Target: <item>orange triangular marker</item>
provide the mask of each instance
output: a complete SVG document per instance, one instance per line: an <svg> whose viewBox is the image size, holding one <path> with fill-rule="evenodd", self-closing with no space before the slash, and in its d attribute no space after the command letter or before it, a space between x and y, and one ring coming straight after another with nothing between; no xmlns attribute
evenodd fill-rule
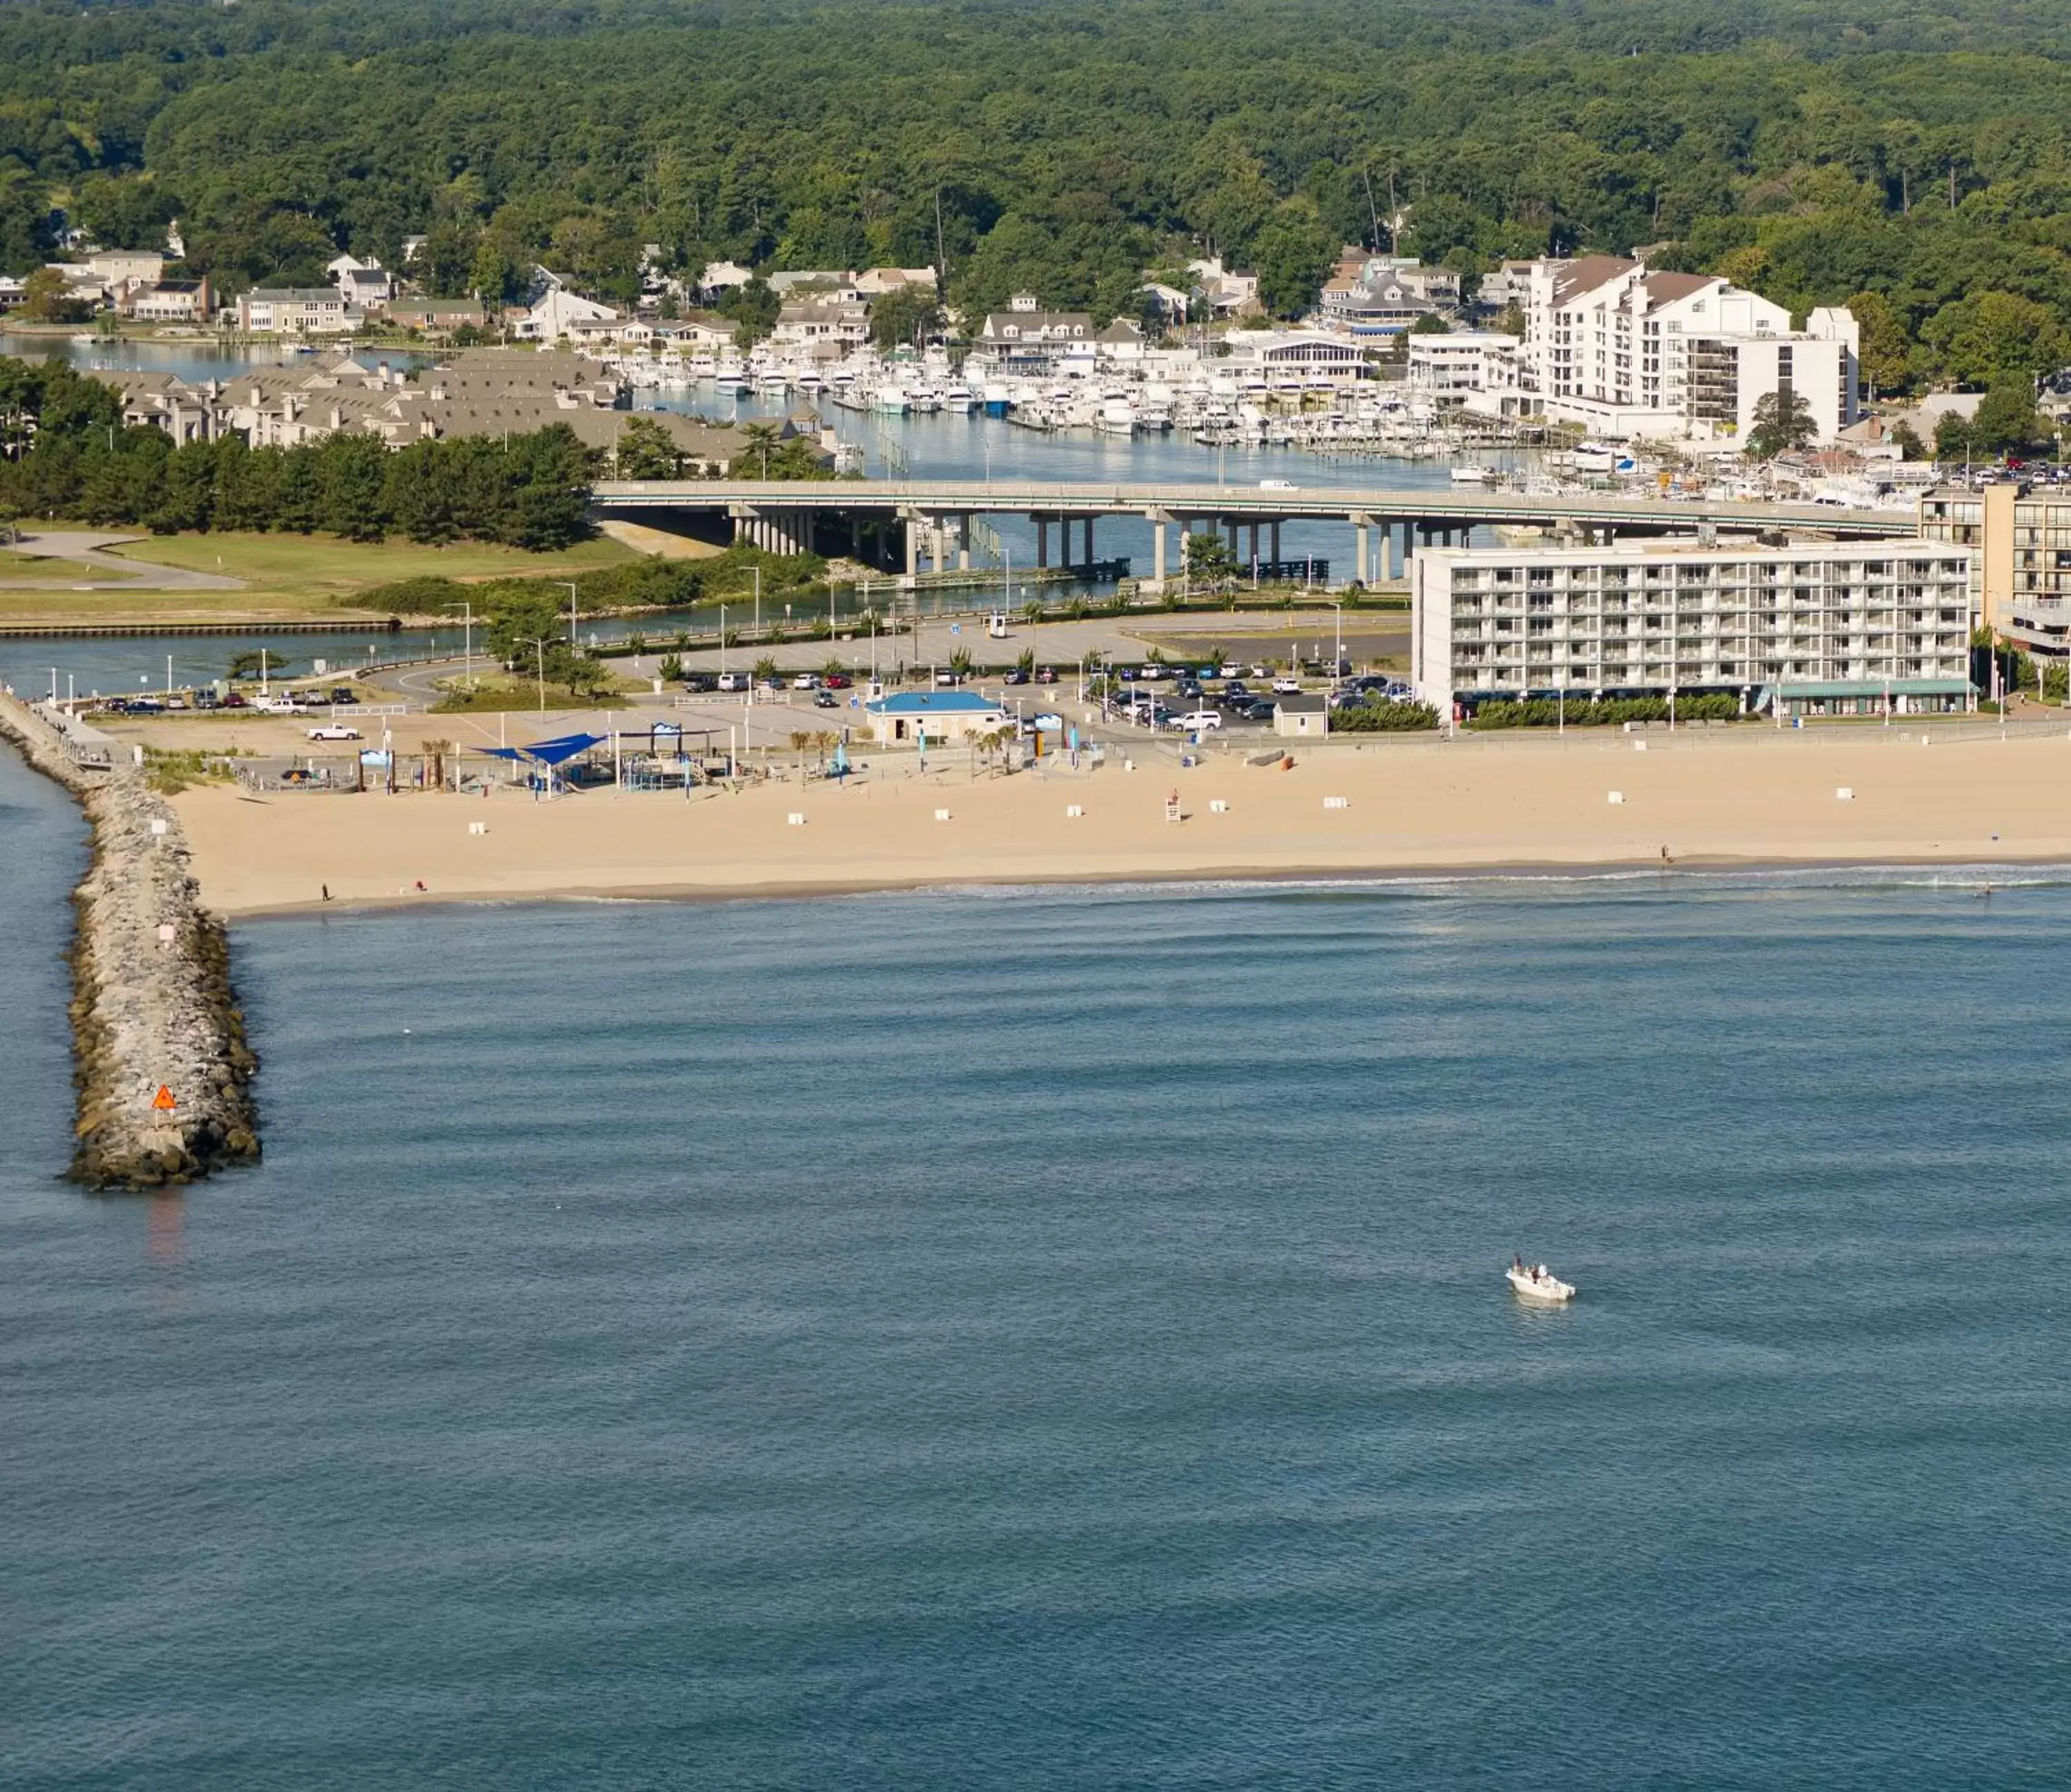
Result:
<svg viewBox="0 0 2071 1792"><path fill-rule="evenodd" d="M176 1101L169 1086L162 1085L158 1088L152 1105L156 1110L171 1110L176 1107Z"/></svg>

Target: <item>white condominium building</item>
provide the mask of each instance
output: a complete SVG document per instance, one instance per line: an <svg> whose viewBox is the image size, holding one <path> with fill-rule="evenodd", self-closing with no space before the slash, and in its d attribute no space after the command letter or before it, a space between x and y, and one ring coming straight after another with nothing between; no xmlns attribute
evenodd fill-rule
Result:
<svg viewBox="0 0 2071 1792"><path fill-rule="evenodd" d="M1648 540L1601 546L1419 551L1412 561L1413 675L1420 697L1442 707L1501 697L1735 692L1754 708L1777 701L1790 713L1873 713L1884 703L1910 713L1968 707L1971 550L1909 538L1881 542L1804 542L1776 547L1747 541Z"/></svg>
<svg viewBox="0 0 2071 1792"><path fill-rule="evenodd" d="M1815 310L1798 331L1787 310L1713 276L1649 271L1641 261L1608 256L1535 261L1523 273L1524 330L1512 383L1499 383L1499 361L1489 363L1489 384L1465 400L1470 408L1500 416L1539 414L1609 437L1742 440L1754 424L1756 406L1765 394L1788 390L1806 403L1819 440L1827 441L1858 420L1858 326L1845 309Z"/></svg>

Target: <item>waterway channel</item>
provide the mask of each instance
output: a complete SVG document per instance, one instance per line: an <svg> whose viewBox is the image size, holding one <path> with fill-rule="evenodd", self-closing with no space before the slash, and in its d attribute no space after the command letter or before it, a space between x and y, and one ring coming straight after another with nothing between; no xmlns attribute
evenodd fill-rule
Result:
<svg viewBox="0 0 2071 1792"><path fill-rule="evenodd" d="M1122 438L1091 432L1042 433L979 415L885 416L847 411L822 403L819 418L863 450L869 477L1040 478L1075 482L1198 482L1227 489L1236 503L1267 478L1302 485L1441 490L1451 483L1447 464L1262 446L1205 447L1176 433ZM175 687L221 676L233 654L265 649L294 671L309 671L318 659L338 671L370 662L461 651L461 629L379 634L266 632L198 638L149 634L79 640L0 639L0 679L25 689L109 692L163 687L170 675ZM61 340L0 334L0 353L66 355L83 368L134 367L168 371L189 380L231 378L258 366L314 359L265 348L229 353L212 344ZM815 409L807 400L721 396L707 383L683 394L638 393L635 407L702 415L719 421L769 420ZM1289 522L1281 531L1283 560L1312 558L1342 579L1351 564L1352 531L1345 524ZM637 630L660 645L680 631L697 637L716 629L717 617L701 613L584 626L586 638L608 642ZM1004 515L984 519L998 535L999 552L974 543L974 560L1031 568L1036 549L1034 526L1026 517ZM1149 570L1151 526L1139 518L1114 517L1097 525L1095 549L1101 559L1126 558ZM970 607L971 594L920 595L921 609ZM1036 593L1003 571L1000 594L1014 608ZM365 350L371 358L414 365L429 358L396 350ZM1056 599L1075 588L1048 584L1041 594ZM1482 455L1476 458L1501 467L1516 457Z"/></svg>

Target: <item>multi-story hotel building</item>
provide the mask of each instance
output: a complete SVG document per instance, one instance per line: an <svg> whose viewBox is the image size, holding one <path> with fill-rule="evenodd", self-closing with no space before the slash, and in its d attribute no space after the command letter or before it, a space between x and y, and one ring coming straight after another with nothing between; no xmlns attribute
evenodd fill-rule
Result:
<svg viewBox="0 0 2071 1792"><path fill-rule="evenodd" d="M1979 488L1942 488L1923 494L1919 507L1922 536L1973 548L1974 609L1982 621L2000 635L2032 652L2056 658L2071 654L2071 490L2000 482Z"/></svg>
<svg viewBox="0 0 2071 1792"><path fill-rule="evenodd" d="M1879 542L1634 541L1614 545L1421 551L1412 561L1413 679L1421 697L1441 707L1524 696L1734 692L1752 709L1777 703L1790 714L1876 713L1888 701L1903 713L1968 707L1971 549L1909 538Z"/></svg>

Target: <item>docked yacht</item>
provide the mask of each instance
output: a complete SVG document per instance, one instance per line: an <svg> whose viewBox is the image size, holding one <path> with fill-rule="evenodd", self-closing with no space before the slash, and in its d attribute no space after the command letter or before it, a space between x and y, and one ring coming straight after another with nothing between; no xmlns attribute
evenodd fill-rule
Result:
<svg viewBox="0 0 2071 1792"><path fill-rule="evenodd" d="M1577 1292L1575 1286L1556 1277L1544 1264L1528 1265L1515 1257L1506 1273L1507 1280L1515 1293L1523 1298L1550 1302L1565 1302L1573 1298Z"/></svg>
<svg viewBox="0 0 2071 1792"><path fill-rule="evenodd" d="M1496 477L1493 469L1479 464L1466 463L1454 466L1450 470L1450 482L1457 485L1484 486L1491 484Z"/></svg>

